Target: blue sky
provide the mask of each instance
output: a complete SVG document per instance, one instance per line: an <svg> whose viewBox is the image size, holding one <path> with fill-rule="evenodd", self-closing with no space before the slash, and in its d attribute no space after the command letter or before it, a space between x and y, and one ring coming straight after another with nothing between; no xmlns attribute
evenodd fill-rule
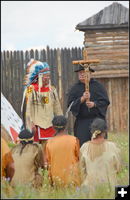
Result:
<svg viewBox="0 0 130 200"><path fill-rule="evenodd" d="M77 30L75 32L75 26L79 23L90 17L106 7L112 4L114 1L1 1L1 50L27 50L32 48L37 49L47 48L46 47L48 44L50 48L79 47L83 47L84 33ZM119 3L120 3L129 9L129 1L115 1Z"/></svg>

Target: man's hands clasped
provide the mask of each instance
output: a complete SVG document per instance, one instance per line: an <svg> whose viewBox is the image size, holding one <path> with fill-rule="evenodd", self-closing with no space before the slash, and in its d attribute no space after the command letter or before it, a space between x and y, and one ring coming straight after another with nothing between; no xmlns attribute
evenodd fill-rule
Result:
<svg viewBox="0 0 130 200"><path fill-rule="evenodd" d="M80 100L81 100L81 103L84 103L85 102L88 108L92 108L96 106L94 102L92 101L90 101L90 92L86 91L83 93L83 95Z"/></svg>

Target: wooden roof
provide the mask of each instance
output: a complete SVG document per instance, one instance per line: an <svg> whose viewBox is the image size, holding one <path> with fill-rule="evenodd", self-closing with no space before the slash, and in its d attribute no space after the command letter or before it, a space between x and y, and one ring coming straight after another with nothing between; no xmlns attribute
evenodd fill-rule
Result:
<svg viewBox="0 0 130 200"><path fill-rule="evenodd" d="M129 9L123 6L123 5L116 2L114 2L114 3L107 7L106 7L102 10L96 14L89 18L78 24L77 23L76 29L81 31L92 30L101 29L118 28L128 28L129 16Z"/></svg>

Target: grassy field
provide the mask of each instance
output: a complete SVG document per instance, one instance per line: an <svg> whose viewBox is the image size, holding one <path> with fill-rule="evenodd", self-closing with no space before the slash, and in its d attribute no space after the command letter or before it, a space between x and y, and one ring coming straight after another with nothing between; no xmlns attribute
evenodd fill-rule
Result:
<svg viewBox="0 0 130 200"><path fill-rule="evenodd" d="M61 189L53 188L49 185L48 179L48 175L47 171L44 171L43 181L43 185L41 189L37 190L33 188L29 185L17 185L17 187L13 190L9 185L9 184L3 181L1 189L2 199L6 199L10 198L15 199L89 199L90 197L87 192L86 190L82 190L79 188L70 187ZM129 164L129 158L128 154L129 150L128 143L128 134L126 133L109 133L108 140L114 141L118 146L121 150L122 167L121 171L118 175L118 185L128 185L129 181L128 179L129 175L128 172L129 174L128 168L129 170L128 162ZM96 199L115 199L115 194L108 189L110 188L105 185L103 187L99 187L95 192L96 193L91 194L91 198ZM8 145L11 147L14 145L10 144Z"/></svg>

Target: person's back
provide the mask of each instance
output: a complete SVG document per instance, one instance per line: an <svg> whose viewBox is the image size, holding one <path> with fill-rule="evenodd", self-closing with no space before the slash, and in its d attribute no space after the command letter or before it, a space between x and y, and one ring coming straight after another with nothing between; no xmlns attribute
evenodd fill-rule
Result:
<svg viewBox="0 0 130 200"><path fill-rule="evenodd" d="M80 150L82 155L81 162L82 169L85 163L86 166L85 167L86 171L85 178L82 184L83 185L85 185L90 188L88 189L93 189L98 186L96 185L103 184L109 184L109 185L113 190L114 188L114 187L117 183L117 179L116 175L119 171L120 169L120 165L119 150L114 143L106 140L104 142L97 144L90 141L86 143L84 143Z"/></svg>
<svg viewBox="0 0 130 200"><path fill-rule="evenodd" d="M46 145L46 153L48 164L49 175L51 178L52 184L61 185L68 185L70 184L79 185L80 182L79 173L78 163L79 159L79 142L77 138L73 136L69 135L64 133L58 134L53 138L49 140L48 141ZM60 116L58 116L54 118L60 118Z"/></svg>
<svg viewBox="0 0 130 200"><path fill-rule="evenodd" d="M36 187L40 187L38 186L42 185L42 178L38 172L39 167L43 167L43 153L41 145L36 143L33 143L33 140L32 143L23 144L21 143L12 149L12 151L15 167L15 173L13 178L11 182L12 186L14 186L18 184L25 184L29 183ZM25 138L21 140L23 141ZM29 139L28 140L29 142Z"/></svg>
<svg viewBox="0 0 130 200"><path fill-rule="evenodd" d="M109 141L105 139L104 139L107 128L105 121L101 119L98 118L93 121L91 128L92 137L91 141L84 143L80 149L80 166L82 174L82 186L86 187L90 192L90 193L100 186L104 186L108 187L108 189L114 190L115 186L116 184L117 186L117 174L120 170L121 165L120 160L120 151L119 149L114 142Z"/></svg>
<svg viewBox="0 0 130 200"><path fill-rule="evenodd" d="M9 178L11 180L14 174L14 162L11 151L8 146L7 142L2 138L1 139L1 146L2 156L1 154L2 161L1 159L2 163L2 176L3 178L7 178L7 179Z"/></svg>

